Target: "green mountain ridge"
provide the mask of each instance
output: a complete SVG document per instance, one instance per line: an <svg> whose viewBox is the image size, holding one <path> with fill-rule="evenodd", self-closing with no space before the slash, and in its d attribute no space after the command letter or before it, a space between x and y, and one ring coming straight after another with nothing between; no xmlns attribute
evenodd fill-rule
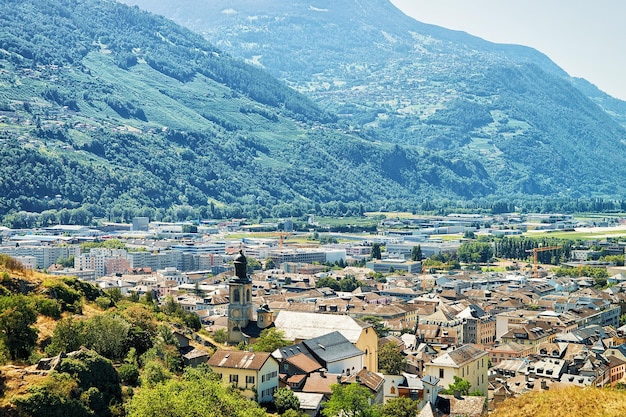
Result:
<svg viewBox="0 0 626 417"><path fill-rule="evenodd" d="M226 216L283 217L315 213L335 215L361 214L366 210L408 210L431 209L439 204L470 204L488 209L495 203L506 200L506 207L530 195L564 192L562 196L623 196L621 156L623 129L555 71L548 73L535 64L523 69L494 67L493 71L507 72L499 96L513 95L505 80L514 80L516 94L537 94L532 88L539 82L577 103L570 126L580 122L600 151L596 156L586 148L557 158L541 123L549 124L553 113L521 106L497 111L463 95L446 97L445 102L455 104L422 110L428 124L417 125L398 111L396 117L383 117L387 107L380 103L330 105L309 91L295 92L256 66L245 64L187 29L168 20L116 2L97 0L0 1L0 160L4 167L0 182L0 215L9 227L29 227L54 223L88 223L94 216L119 221L141 214L157 220L179 220ZM525 151L550 168L539 173L527 163ZM576 157L586 170L583 176L568 166ZM509 130L493 138L487 133L505 127ZM364 120L363 107L373 115L370 122ZM405 140L388 132L405 132ZM459 122L467 132L459 136ZM580 120L582 107L588 120ZM437 82L444 90L447 80ZM608 165L596 164L603 157Z"/></svg>
<svg viewBox="0 0 626 417"><path fill-rule="evenodd" d="M497 186L494 190L497 195L548 195L568 197L597 197L622 198L625 189L618 182L607 178L620 176L625 133L624 129L625 103L609 96L584 80L571 78L545 55L534 49L518 45L495 44L464 33L422 23L406 16L387 0L329 0L280 2L235 0L214 0L208 3L190 0L175 5L164 1L124 0L172 18L200 33L219 47L265 69L315 100L321 106L339 115L341 121L354 129L365 130L378 140L443 152L445 159L465 158L482 165Z"/></svg>
<svg viewBox="0 0 626 417"><path fill-rule="evenodd" d="M0 213L8 226L23 227L58 222L88 222L93 216L120 220L143 214L155 219L193 219L216 216L287 216L313 212L340 214L359 214L367 207L395 207L422 202L424 194L440 195L452 186L463 194L489 192L494 185L487 177L465 177L463 172L481 168L457 162L434 169L432 154L346 134L329 122L335 117L258 69L231 58L192 33L164 19L117 3L93 0L64 0L60 1L7 1L0 4L3 28L0 38L0 142L0 158L5 168L0 183Z"/></svg>

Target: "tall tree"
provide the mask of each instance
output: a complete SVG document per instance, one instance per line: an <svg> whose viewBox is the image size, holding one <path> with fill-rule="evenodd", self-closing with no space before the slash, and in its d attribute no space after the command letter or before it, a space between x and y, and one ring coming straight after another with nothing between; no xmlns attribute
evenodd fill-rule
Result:
<svg viewBox="0 0 626 417"><path fill-rule="evenodd" d="M379 348L378 354L379 368L381 373L393 375L399 375L404 370L407 363L406 357L404 355L397 344L389 342Z"/></svg>
<svg viewBox="0 0 626 417"><path fill-rule="evenodd" d="M50 344L45 348L45 352L50 355L57 355L62 352L66 353L78 350L84 342L83 331L83 321L75 320L70 316L59 321L53 332Z"/></svg>
<svg viewBox="0 0 626 417"><path fill-rule="evenodd" d="M300 407L300 402L292 390L288 388L278 388L274 393L273 397L275 406L278 413L283 414L289 409L293 410L298 411Z"/></svg>
<svg viewBox="0 0 626 417"><path fill-rule="evenodd" d="M364 316L360 319L363 321L372 324L374 330L379 338L385 337L389 330L378 316L369 316Z"/></svg>
<svg viewBox="0 0 626 417"><path fill-rule="evenodd" d="M381 245L378 243L374 243L371 248L371 258L380 260L382 257L381 249Z"/></svg>
<svg viewBox="0 0 626 417"><path fill-rule="evenodd" d="M383 405L380 409L380 417L415 417L417 410L418 402L406 397L398 397L390 400Z"/></svg>
<svg viewBox="0 0 626 417"><path fill-rule="evenodd" d="M260 336L257 340L252 346L253 351L258 352L272 352L275 350L289 345L291 343L285 339L283 331L274 327L264 329L261 333Z"/></svg>
<svg viewBox="0 0 626 417"><path fill-rule="evenodd" d="M411 260L414 261L420 261L423 259L422 248L421 250L421 245L417 245L412 247L411 256Z"/></svg>
<svg viewBox="0 0 626 417"><path fill-rule="evenodd" d="M459 392L460 394L465 396L470 395L480 396L483 394L478 391L470 392L471 384L468 380L461 378L457 376L454 376L454 382L448 386L448 388L441 391L443 394L452 395L456 392Z"/></svg>
<svg viewBox="0 0 626 417"><path fill-rule="evenodd" d="M322 412L324 417L378 417L378 410L370 405L373 395L368 388L357 383L353 383L348 385L334 384L331 386L332 394L325 407Z"/></svg>
<svg viewBox="0 0 626 417"><path fill-rule="evenodd" d="M30 326L36 322L37 316L36 311L32 305L25 296L18 295L16 296L10 296L0 297L0 338L9 353L10 358L14 360L22 360L28 358L37 341L37 330Z"/></svg>

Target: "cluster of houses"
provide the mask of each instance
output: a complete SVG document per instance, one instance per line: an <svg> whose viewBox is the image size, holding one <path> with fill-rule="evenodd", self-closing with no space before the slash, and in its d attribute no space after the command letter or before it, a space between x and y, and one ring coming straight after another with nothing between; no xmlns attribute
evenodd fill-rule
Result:
<svg viewBox="0 0 626 417"><path fill-rule="evenodd" d="M535 390L557 389L565 386L596 387L626 385L626 326L619 327L619 318L626 303L626 293L583 287L568 293L546 292L547 279L534 280L521 274L460 274L440 277L406 274L397 275L385 283L375 282L364 269L350 268L333 272L334 279L357 275L361 286L349 293L314 286L320 275L289 274L274 269L249 276L236 266L246 261L242 253L235 260L235 275L226 282L228 303L225 314L204 316L203 321L210 331L226 329L231 344L254 343L264 328L276 327L294 344L270 353L218 349L207 361L226 383L234 384L259 402L271 401L272 389L289 386L300 400L302 410L314 416L330 396L332 384L360 383L371 391L373 402L383 403L397 397L417 399L421 415L481 415L505 399ZM406 368L398 375L383 374L378 365L378 350L385 343L395 343L406 358ZM455 376L471 383L469 391L482 397L442 395L440 391L455 383ZM433 289L423 290L423 280L438 280ZM373 321L383 325L386 336L377 334ZM623 281L622 276L613 276L614 281Z"/></svg>
<svg viewBox="0 0 626 417"><path fill-rule="evenodd" d="M331 385L357 383L370 389L374 403L383 403L399 396L417 400L420 415L481 415L506 398L537 390L557 389L564 386L597 387L626 385L626 328L619 323L626 310L626 269L609 267L608 289L596 289L591 278L556 277L544 271L536 275L528 271L489 272L469 271L434 274L422 272L420 261L407 260L411 250L423 237L395 235L370 237L369 241L324 247L283 247L283 232L278 239L249 238L242 241L207 239L198 241L133 237L125 240L126 250L98 248L87 253L80 252L78 228L75 236L68 232L52 235L6 235L0 251L54 273L57 259L74 257L75 268L58 270L59 274L79 276L106 289L117 288L123 294L150 294L158 301L170 296L186 310L197 313L208 332L224 329L228 335L228 346L209 355L195 339L177 332L185 363L191 365L207 362L224 382L239 387L248 397L259 402L271 402L276 388L289 387L300 400L301 410L315 417L331 394ZM265 328L279 328L291 345L269 353L236 350L232 346L253 344ZM387 375L379 369L378 352L385 343L394 343L406 358L406 366L399 375ZM348 267L328 270L323 263L368 258L370 244L377 239L388 248L382 260L368 263L366 268ZM440 391L455 383L455 376L469 382L471 392L482 396L444 395ZM246 256L265 261L272 258L277 268L248 273ZM421 245L425 255L455 250L454 244L441 242L438 246ZM451 225L430 224L436 231L442 227L467 229L473 223L467 219ZM354 288L337 289L337 285L349 278L359 284ZM545 224L566 223L572 219L549 219ZM519 230L512 220L510 230Z"/></svg>

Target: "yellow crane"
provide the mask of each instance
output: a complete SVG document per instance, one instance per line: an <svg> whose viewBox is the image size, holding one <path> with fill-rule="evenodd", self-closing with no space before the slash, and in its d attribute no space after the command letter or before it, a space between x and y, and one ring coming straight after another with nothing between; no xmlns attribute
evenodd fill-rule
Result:
<svg viewBox="0 0 626 417"><path fill-rule="evenodd" d="M532 252L533 254L533 276L534 278L538 278L538 253L541 252L554 250L563 248L561 247L563 246L545 246L541 247L538 247L531 250L527 250L526 252Z"/></svg>
<svg viewBox="0 0 626 417"><path fill-rule="evenodd" d="M285 241L288 236L290 236L294 233L290 232L281 231L277 232L252 232L253 236L260 238L279 236L279 250L282 251L283 247L284 239Z"/></svg>

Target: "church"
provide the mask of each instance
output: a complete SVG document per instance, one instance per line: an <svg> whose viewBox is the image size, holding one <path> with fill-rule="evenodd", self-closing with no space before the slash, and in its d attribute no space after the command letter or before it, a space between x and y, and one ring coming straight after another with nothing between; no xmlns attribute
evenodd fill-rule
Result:
<svg viewBox="0 0 626 417"><path fill-rule="evenodd" d="M262 330L273 325L274 316L267 306L263 306L257 310L257 318L255 321L253 316L252 293L252 282L247 272L247 260L242 251L234 258L235 274L229 281L228 331L228 344L237 344L241 342L250 343L252 339L258 338Z"/></svg>
<svg viewBox="0 0 626 417"><path fill-rule="evenodd" d="M275 327L283 331L285 338L295 343L329 334L336 331L340 333L357 348L364 352L363 364L369 371L378 372L378 338L371 324L367 323L344 314L331 314L284 311L279 312L276 318L267 305L262 306L256 310L256 320L254 320L252 298L252 282L247 273L247 260L241 250L234 260L235 274L229 281L229 290L230 302L228 310L228 340L229 344L252 343L259 336L262 330L271 327Z"/></svg>

